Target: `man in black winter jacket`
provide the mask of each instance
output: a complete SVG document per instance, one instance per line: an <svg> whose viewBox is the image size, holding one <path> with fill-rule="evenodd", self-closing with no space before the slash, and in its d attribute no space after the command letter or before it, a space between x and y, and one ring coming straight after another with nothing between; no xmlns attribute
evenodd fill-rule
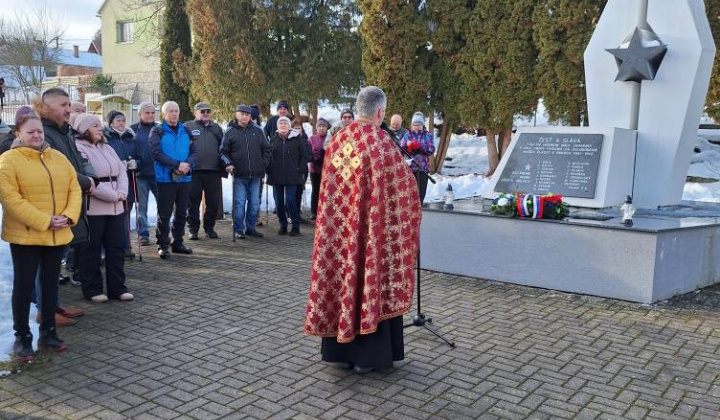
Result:
<svg viewBox="0 0 720 420"><path fill-rule="evenodd" d="M154 103L144 102L139 105L138 110L139 122L130 126L135 134L135 141L138 152L138 157L137 168L135 171L135 178L137 190L138 223L142 246L149 246L148 215L147 217L149 197L151 192L155 198L156 202L158 197L157 185L155 177L154 163L149 145L149 135L152 129L160 125L154 121L156 112Z"/></svg>
<svg viewBox="0 0 720 420"><path fill-rule="evenodd" d="M190 134L197 149L197 155L189 195L190 203L188 214L189 240L197 240L200 226L200 207L203 195L205 195L205 212L203 218L203 228L208 238L217 239L218 236L214 229L219 206L222 195L221 175L225 172L221 159L219 151L223 136L223 132L220 126L211 120L211 108L208 103L200 102L194 106L195 119L185 123L186 129Z"/></svg>
<svg viewBox="0 0 720 420"><path fill-rule="evenodd" d="M270 163L271 148L262 130L251 121L252 108L245 105L238 105L236 112L236 118L229 126L225 133L220 151L222 160L228 173L233 175L234 225L234 232L239 239L244 239L246 235L253 237L263 237L255 228L259 207L260 181L264 176Z"/></svg>

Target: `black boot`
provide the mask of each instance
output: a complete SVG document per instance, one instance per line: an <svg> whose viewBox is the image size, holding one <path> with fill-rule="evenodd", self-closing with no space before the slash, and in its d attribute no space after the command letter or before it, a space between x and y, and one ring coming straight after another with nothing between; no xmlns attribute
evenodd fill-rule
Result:
<svg viewBox="0 0 720 420"><path fill-rule="evenodd" d="M35 357L35 352L33 349L32 344L33 338L32 334L28 333L20 336L16 335L16 338L14 346L14 355L17 360L23 362L27 362L32 361Z"/></svg>
<svg viewBox="0 0 720 420"><path fill-rule="evenodd" d="M40 337L38 343L38 348L47 351L51 351L57 353L61 352L67 349L67 346L58 338L56 328L52 327L45 330L40 331Z"/></svg>
<svg viewBox="0 0 720 420"><path fill-rule="evenodd" d="M288 232L287 227L281 227L278 231L278 235L287 235Z"/></svg>
<svg viewBox="0 0 720 420"><path fill-rule="evenodd" d="M170 253L167 247L161 247L158 249L158 253L161 259L169 259L170 257Z"/></svg>
<svg viewBox="0 0 720 420"><path fill-rule="evenodd" d="M300 231L299 227L292 227L291 232L290 230L289 236L296 236L300 235Z"/></svg>
<svg viewBox="0 0 720 420"><path fill-rule="evenodd" d="M189 255L193 253L192 249L185 246L181 243L179 244L175 244L171 246L171 249L172 253L177 253L182 254Z"/></svg>

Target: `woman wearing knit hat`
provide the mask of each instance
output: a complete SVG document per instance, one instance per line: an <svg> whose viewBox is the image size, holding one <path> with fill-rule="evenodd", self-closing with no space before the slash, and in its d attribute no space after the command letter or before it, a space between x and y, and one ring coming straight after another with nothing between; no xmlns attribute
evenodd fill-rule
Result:
<svg viewBox="0 0 720 420"><path fill-rule="evenodd" d="M135 132L130 128L126 126L126 119L124 114L117 110L111 110L107 116L107 126L104 127L103 134L109 146L113 148L120 159L126 165L129 184L127 199L125 203L127 207L126 216L128 219L125 225L125 230L124 253L126 258L132 259L136 256L132 251L130 236L130 232L128 231L130 212L136 201L133 193L138 188L133 183L132 171L136 170L140 159L139 150L135 136Z"/></svg>
<svg viewBox="0 0 720 420"><path fill-rule="evenodd" d="M413 156L412 169L418 184L421 202L423 202L426 192L428 179L425 175L429 170L429 157L433 155L435 151L435 146L433 140L433 135L424 127L425 123L424 115L420 112L414 112L411 122L411 130L402 137L401 145L409 154Z"/></svg>
<svg viewBox="0 0 720 420"><path fill-rule="evenodd" d="M303 167L307 167L308 159L305 145L303 145L298 132L291 129L290 119L286 117L280 117L277 124L278 128L270 141L272 150L267 183L273 186L274 199L276 204L276 212L280 226L279 235L284 235L288 233L288 220L286 214L286 205L289 211L292 223L292 228L289 236L299 236L300 215L296 200L296 190L303 182Z"/></svg>
<svg viewBox="0 0 720 420"><path fill-rule="evenodd" d="M99 184L91 194L88 201L86 211L90 229L90 239L88 243L81 245L79 270L83 294L85 298L95 303L105 303L110 298L128 301L134 298L125 285L124 259L126 236L125 200L128 194L128 181L126 164L122 162L113 148L109 146L103 134L101 121L92 114L80 114L75 120L73 126L77 132L76 145L81 154L92 166L99 180ZM105 274L107 286L107 295L104 289L102 274L100 269L102 248L105 250Z"/></svg>
<svg viewBox="0 0 720 420"><path fill-rule="evenodd" d="M312 188L311 201L311 221L316 219L322 168L325 152L325 145L330 136L328 132L330 128L330 124L325 118L319 118L316 124L316 134L312 135L309 140L312 152L310 165L310 176Z"/></svg>

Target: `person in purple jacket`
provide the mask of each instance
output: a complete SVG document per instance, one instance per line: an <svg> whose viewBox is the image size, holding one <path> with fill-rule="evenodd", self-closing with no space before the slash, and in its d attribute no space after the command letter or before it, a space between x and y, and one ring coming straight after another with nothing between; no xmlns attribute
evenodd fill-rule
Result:
<svg viewBox="0 0 720 420"><path fill-rule="evenodd" d="M425 120L424 116L420 111L413 114L411 122L411 130L404 135L401 141L401 145L413 158L411 165L414 174L418 184L421 203L424 201L427 187L428 179L425 173L429 172L429 157L433 155L435 151L435 147L432 134L425 128Z"/></svg>

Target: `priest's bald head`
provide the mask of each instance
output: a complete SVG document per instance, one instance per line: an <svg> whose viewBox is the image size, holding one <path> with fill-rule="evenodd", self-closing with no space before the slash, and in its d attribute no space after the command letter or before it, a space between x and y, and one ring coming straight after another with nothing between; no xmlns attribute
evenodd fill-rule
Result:
<svg viewBox="0 0 720 420"><path fill-rule="evenodd" d="M385 111L387 103L387 98L383 90L375 86L369 86L362 89L358 94L356 101L357 114L359 118L370 120L375 126L380 126L385 116Z"/></svg>

